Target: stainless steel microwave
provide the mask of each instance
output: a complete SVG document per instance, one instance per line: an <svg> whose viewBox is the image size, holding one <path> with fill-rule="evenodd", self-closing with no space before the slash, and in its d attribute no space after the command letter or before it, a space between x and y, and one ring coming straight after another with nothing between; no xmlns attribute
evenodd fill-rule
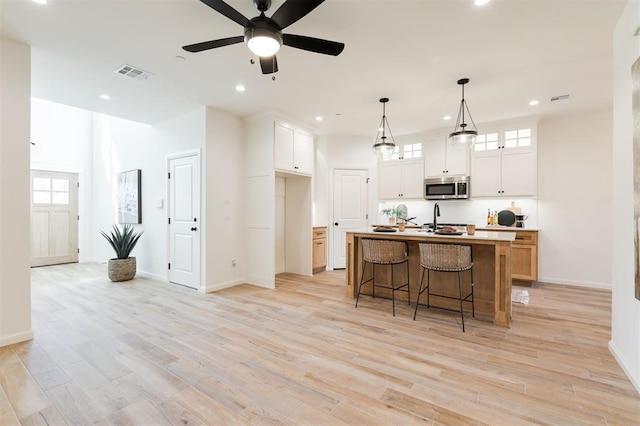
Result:
<svg viewBox="0 0 640 426"><path fill-rule="evenodd" d="M425 199L430 200L459 199L468 199L470 194L470 180L469 176L446 176L448 177L434 178L429 178L424 180L424 188Z"/></svg>

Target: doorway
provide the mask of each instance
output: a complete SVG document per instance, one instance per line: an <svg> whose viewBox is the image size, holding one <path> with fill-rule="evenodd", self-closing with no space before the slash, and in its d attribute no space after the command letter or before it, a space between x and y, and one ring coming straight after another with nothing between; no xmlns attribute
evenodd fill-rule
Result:
<svg viewBox="0 0 640 426"><path fill-rule="evenodd" d="M333 203L332 250L332 269L344 269L346 264L346 233L355 229L364 229L367 225L367 170L358 170L334 169Z"/></svg>
<svg viewBox="0 0 640 426"><path fill-rule="evenodd" d="M71 173L36 170L31 170L30 187L31 197L31 267L78 262L78 173Z"/></svg>
<svg viewBox="0 0 640 426"><path fill-rule="evenodd" d="M169 260L168 269L170 282L182 285L196 289L200 289L200 262L201 252L200 239L202 224L200 220L200 152L196 152L176 156L168 158L168 189L169 197L168 204Z"/></svg>

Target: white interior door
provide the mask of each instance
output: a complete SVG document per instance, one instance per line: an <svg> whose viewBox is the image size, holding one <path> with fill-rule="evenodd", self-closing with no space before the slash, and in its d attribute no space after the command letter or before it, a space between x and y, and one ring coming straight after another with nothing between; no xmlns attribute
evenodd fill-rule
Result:
<svg viewBox="0 0 640 426"><path fill-rule="evenodd" d="M169 159L169 281L178 284L197 289L200 287L200 236L201 232L200 213L200 158L198 154Z"/></svg>
<svg viewBox="0 0 640 426"><path fill-rule="evenodd" d="M335 169L334 174L333 209L332 243L332 265L333 269L341 269L345 268L346 262L346 232L356 229L364 229L367 225L367 170L353 170Z"/></svg>
<svg viewBox="0 0 640 426"><path fill-rule="evenodd" d="M39 266L78 262L78 174L72 173L32 170L31 175L31 266Z"/></svg>

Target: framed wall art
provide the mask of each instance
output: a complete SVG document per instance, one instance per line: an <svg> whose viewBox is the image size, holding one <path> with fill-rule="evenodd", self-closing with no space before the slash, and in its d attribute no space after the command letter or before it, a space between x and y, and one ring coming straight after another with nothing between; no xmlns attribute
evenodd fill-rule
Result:
<svg viewBox="0 0 640 426"><path fill-rule="evenodd" d="M119 173L117 177L117 205L118 223L123 224L141 224L141 169L136 169Z"/></svg>

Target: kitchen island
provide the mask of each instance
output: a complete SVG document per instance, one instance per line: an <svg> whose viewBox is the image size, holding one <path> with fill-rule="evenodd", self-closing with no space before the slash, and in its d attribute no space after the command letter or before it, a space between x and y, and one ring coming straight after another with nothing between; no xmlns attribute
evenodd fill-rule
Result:
<svg viewBox="0 0 640 426"><path fill-rule="evenodd" d="M346 233L346 295L355 298L362 273L362 256L361 239L368 238L404 241L408 243L409 251L409 277L411 289L411 302L415 303L420 283L421 272L419 246L420 242L468 244L472 246L474 265L474 286L476 314L484 314L492 316L494 325L509 327L511 318L511 271L512 255L511 244L515 239L515 232L500 232L478 231L472 236L466 234L458 235L441 235L414 230L399 232L379 233L370 229ZM455 274L432 273L431 283L433 292L441 293L457 287ZM382 283L390 279L389 268L378 268L377 276ZM406 272L405 268L396 266L395 272L398 282L405 279ZM438 305L454 309L457 302L447 300L438 300ZM390 297L390 290L376 288L376 296ZM400 300L407 298L404 294L395 297ZM364 273L370 276L370 265ZM366 290L370 291L371 287L367 285ZM366 294L364 287L362 295Z"/></svg>

